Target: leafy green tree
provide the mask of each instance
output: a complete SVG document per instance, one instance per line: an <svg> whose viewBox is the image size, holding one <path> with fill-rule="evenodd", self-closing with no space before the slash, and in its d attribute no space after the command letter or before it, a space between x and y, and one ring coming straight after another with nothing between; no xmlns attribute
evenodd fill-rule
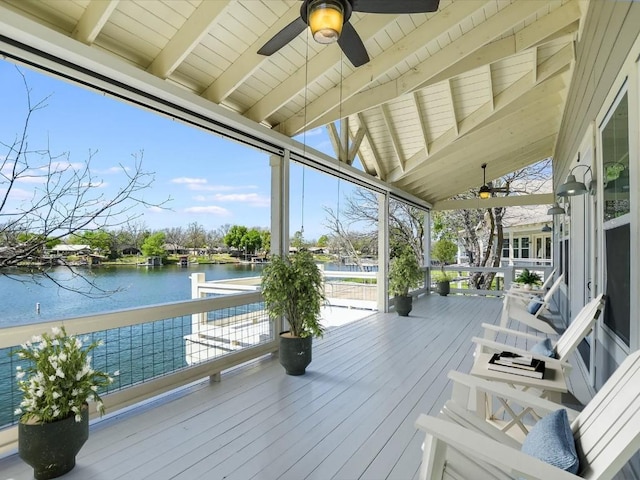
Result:
<svg viewBox="0 0 640 480"><path fill-rule="evenodd" d="M327 247L329 243L329 237L325 234L319 237L317 241L317 246L323 248Z"/></svg>
<svg viewBox="0 0 640 480"><path fill-rule="evenodd" d="M146 256L157 256L166 257L166 250L164 249L165 239L165 234L162 232L157 232L148 236L143 243L141 247L142 253Z"/></svg>
<svg viewBox="0 0 640 480"><path fill-rule="evenodd" d="M92 249L96 249L102 253L109 253L112 245L112 234L103 230L98 230L94 231L86 231L72 236L70 241L74 244L78 244L89 245Z"/></svg>
<svg viewBox="0 0 640 480"><path fill-rule="evenodd" d="M296 231L293 236L290 240L290 245L295 248L300 249L304 247L305 245L304 237L302 232L300 231Z"/></svg>
<svg viewBox="0 0 640 480"><path fill-rule="evenodd" d="M270 231L265 229L261 231L262 244L261 246L262 250L266 253L269 253L271 249L271 235Z"/></svg>
<svg viewBox="0 0 640 480"><path fill-rule="evenodd" d="M255 253L262 245L262 238L260 232L256 229L251 229L246 232L241 241L241 247L248 253Z"/></svg>
<svg viewBox="0 0 640 480"><path fill-rule="evenodd" d="M247 232L247 227L244 226L234 225L229 230L227 234L225 235L224 240L225 245L232 248L241 249L242 247L242 239Z"/></svg>

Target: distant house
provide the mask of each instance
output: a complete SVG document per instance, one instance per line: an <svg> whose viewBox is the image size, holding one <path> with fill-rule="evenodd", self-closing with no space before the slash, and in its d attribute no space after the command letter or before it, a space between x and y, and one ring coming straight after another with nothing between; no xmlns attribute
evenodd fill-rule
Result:
<svg viewBox="0 0 640 480"><path fill-rule="evenodd" d="M51 253L55 255L67 256L72 255L88 255L93 252L92 248L88 245L74 245L60 244L51 248Z"/></svg>
<svg viewBox="0 0 640 480"><path fill-rule="evenodd" d="M162 246L167 253L167 254L174 255L183 255L188 254L191 252L187 248L176 243L166 243Z"/></svg>
<svg viewBox="0 0 640 480"><path fill-rule="evenodd" d="M141 254L141 250L134 246L126 246L121 249L122 256L123 255L137 255Z"/></svg>

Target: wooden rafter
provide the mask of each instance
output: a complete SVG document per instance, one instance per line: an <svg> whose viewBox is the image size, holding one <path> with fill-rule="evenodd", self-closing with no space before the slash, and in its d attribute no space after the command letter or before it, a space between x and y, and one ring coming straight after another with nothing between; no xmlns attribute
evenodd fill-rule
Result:
<svg viewBox="0 0 640 480"><path fill-rule="evenodd" d="M387 105L383 104L380 108L381 110L382 116L392 143L393 148L397 158L399 167L401 171L404 171L404 166L405 160L401 142L398 137L397 130L395 129L393 120L390 113Z"/></svg>
<svg viewBox="0 0 640 480"><path fill-rule="evenodd" d="M487 64L479 62L487 61L494 62L528 48L554 35L553 28L559 23L565 28L579 19L580 13L577 0L573 1L551 12L548 16L558 16L563 22L544 22L540 24L545 17L527 26L517 34L484 45L477 51L468 46L467 43L481 42L483 37L487 35L485 30L476 30L487 23L486 22L473 29L394 81L383 84L354 95L343 101L340 108L343 115L351 115L389 101L402 95L432 84L432 80L444 81L454 74L458 74ZM328 110L314 121L309 121L307 127L309 129L329 122L337 116L337 109ZM509 15L507 23L518 23L519 16L513 17ZM493 16L506 15L505 9ZM513 12L518 4L514 4L507 8L514 8L508 12ZM536 2L530 2L531 8L535 8Z"/></svg>
<svg viewBox="0 0 640 480"><path fill-rule="evenodd" d="M92 44L119 3L119 0L92 0L87 6L83 14L75 28L72 34L73 38L86 44Z"/></svg>
<svg viewBox="0 0 640 480"><path fill-rule="evenodd" d="M168 77L192 51L209 31L215 23L219 15L227 8L230 0L207 2L202 2L184 24L172 38L149 66L147 70L151 73L159 77L164 79Z"/></svg>
<svg viewBox="0 0 640 480"><path fill-rule="evenodd" d="M447 7L447 14L441 12L407 35L391 49L387 49L364 66L357 69L339 85L333 87L307 106L306 123L311 123L323 115L327 110L335 110L338 115L340 104L359 92L400 63L408 56L424 48L422 41L425 37L434 38L444 33L451 28L452 21L460 21L484 6L485 2L456 2ZM282 124L278 125L277 130L289 136L293 136L305 128L305 119L294 116ZM384 102L377 102L378 106Z"/></svg>

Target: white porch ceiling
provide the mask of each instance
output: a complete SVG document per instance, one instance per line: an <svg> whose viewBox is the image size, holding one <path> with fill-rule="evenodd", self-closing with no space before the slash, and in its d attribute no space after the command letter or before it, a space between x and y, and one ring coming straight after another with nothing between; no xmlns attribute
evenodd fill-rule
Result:
<svg viewBox="0 0 640 480"><path fill-rule="evenodd" d="M582 0L441 0L438 13L395 16L354 13L351 22L362 38L372 61L356 69L342 55L338 45L323 46L310 41L303 34L269 58L255 53L266 41L299 15L299 0L0 0L0 17L4 8L160 78L168 85L176 86L288 136L327 124L340 160L350 164L357 152L365 172L433 204L482 183L481 164L486 163L489 180L553 155L567 94L574 57L574 43L585 7ZM334 125L343 117L346 130Z"/></svg>

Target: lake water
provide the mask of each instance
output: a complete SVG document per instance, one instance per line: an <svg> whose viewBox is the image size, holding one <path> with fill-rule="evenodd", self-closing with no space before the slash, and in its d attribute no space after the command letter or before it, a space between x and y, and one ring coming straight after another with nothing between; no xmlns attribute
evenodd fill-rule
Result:
<svg viewBox="0 0 640 480"><path fill-rule="evenodd" d="M215 280L259 276L263 267L259 265L241 264L211 264L207 265L196 265L185 268L173 265L153 268L124 266L110 267L102 267L85 271L100 288L110 291L121 290L111 295L101 298L92 298L62 289L46 279L41 279L42 285L34 284L27 275L18 275L14 279L0 275L0 296L2 307L0 315L0 327L80 316L88 314L190 299L191 293L190 274L200 272L205 273L206 280ZM83 282L82 278L71 278L68 269L61 266L49 272L52 276L82 286ZM40 315L36 311L36 304L40 304Z"/></svg>

